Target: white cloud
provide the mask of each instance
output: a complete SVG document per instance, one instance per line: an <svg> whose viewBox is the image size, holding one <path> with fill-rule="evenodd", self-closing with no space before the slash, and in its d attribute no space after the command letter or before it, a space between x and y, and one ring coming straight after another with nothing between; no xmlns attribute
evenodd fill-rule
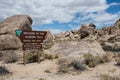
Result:
<svg viewBox="0 0 120 80"><path fill-rule="evenodd" d="M86 0L88 1L84 0L0 0L0 18L2 18L2 19L12 15L19 14L26 14L30 15L33 19L34 20L34 24L48 24L54 22L52 21L57 21L62 23L63 22L68 22L72 21L75 16L76 13L80 13L82 14L90 12L94 12L103 11L109 7L106 3L106 0Z"/></svg>
<svg viewBox="0 0 120 80"><path fill-rule="evenodd" d="M98 26L101 27L108 26L112 26L115 22L117 20L120 18L120 10L119 12L115 14L111 14L104 11L100 11L102 12L92 13L88 13L83 15L85 16L77 18L74 22L79 23L85 23L90 24L88 23L93 23Z"/></svg>
<svg viewBox="0 0 120 80"><path fill-rule="evenodd" d="M65 31L58 29L57 29L49 29L52 34L55 34L60 33Z"/></svg>

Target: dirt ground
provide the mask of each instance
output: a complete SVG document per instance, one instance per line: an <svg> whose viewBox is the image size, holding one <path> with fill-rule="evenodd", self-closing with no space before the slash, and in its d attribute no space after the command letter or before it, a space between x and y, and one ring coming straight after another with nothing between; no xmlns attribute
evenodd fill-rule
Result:
<svg viewBox="0 0 120 80"><path fill-rule="evenodd" d="M0 61L0 65L4 65L7 66L8 69L12 72L14 73L6 77L4 77L4 80L43 80L41 79L46 80L99 80L100 77L98 77L102 74L108 74L112 76L116 76L114 75L120 76L120 67L115 65L115 62L114 61L102 64L99 65L94 68L89 68L88 70L81 72L83 73L77 74L69 74L71 73L58 74L57 71L58 66L57 64L57 60L45 60L38 64L39 63L30 63L24 66L25 65L21 64L23 62L19 62L10 64L4 64L1 62Z"/></svg>

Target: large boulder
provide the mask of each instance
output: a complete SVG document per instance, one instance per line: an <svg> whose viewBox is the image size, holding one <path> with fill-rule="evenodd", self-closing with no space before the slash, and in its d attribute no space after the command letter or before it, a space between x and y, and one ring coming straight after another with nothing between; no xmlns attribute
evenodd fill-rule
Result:
<svg viewBox="0 0 120 80"><path fill-rule="evenodd" d="M27 30L31 31L32 30L31 25L32 25L32 21L31 17L30 17L26 15L14 15L16 16L12 16L7 18L3 21L0 23L0 50L13 50L21 48L22 46L21 47L22 44L20 40L16 35L15 30L25 30L29 31Z"/></svg>
<svg viewBox="0 0 120 80"><path fill-rule="evenodd" d="M84 54L88 54L89 53L94 55L95 56L101 56L105 55L105 53L100 44L94 40L90 40L92 41L88 40L86 41L69 41L57 43L54 45L53 46L53 47L49 49L49 52L55 54L59 54L65 56L76 56L76 57L80 56Z"/></svg>
<svg viewBox="0 0 120 80"><path fill-rule="evenodd" d="M54 35L55 39L54 37L55 42L64 41L65 37L64 33L62 32Z"/></svg>
<svg viewBox="0 0 120 80"><path fill-rule="evenodd" d="M78 34L78 30L71 30L71 33L75 35Z"/></svg>
<svg viewBox="0 0 120 80"><path fill-rule="evenodd" d="M94 29L96 29L96 25L92 23L90 23L89 26L89 28Z"/></svg>
<svg viewBox="0 0 120 80"><path fill-rule="evenodd" d="M11 50L16 49L20 48L21 44L21 43L17 36L13 35L0 35L0 50L8 50L13 49Z"/></svg>
<svg viewBox="0 0 120 80"><path fill-rule="evenodd" d="M116 27L119 29L120 29L120 18L119 21L118 19L114 25Z"/></svg>
<svg viewBox="0 0 120 80"><path fill-rule="evenodd" d="M88 29L86 24L82 24L81 28L79 30L79 34L81 38L82 39L89 36L89 34Z"/></svg>
<svg viewBox="0 0 120 80"><path fill-rule="evenodd" d="M53 42L54 38L51 32L49 31L47 31L46 37L44 41L43 42L43 47L44 49L48 49L52 47L53 46Z"/></svg>
<svg viewBox="0 0 120 80"><path fill-rule="evenodd" d="M15 34L15 30L32 30L31 25L32 25L32 21L31 17L30 17L26 15L14 15L16 16L12 16L7 18L3 21L0 23L0 35L3 34Z"/></svg>

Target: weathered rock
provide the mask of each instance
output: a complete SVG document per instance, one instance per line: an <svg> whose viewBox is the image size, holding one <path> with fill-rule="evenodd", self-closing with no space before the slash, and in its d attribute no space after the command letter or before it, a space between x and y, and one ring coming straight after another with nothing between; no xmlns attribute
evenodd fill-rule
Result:
<svg viewBox="0 0 120 80"><path fill-rule="evenodd" d="M65 37L69 37L70 36L70 32L68 31L67 31L64 33Z"/></svg>
<svg viewBox="0 0 120 80"><path fill-rule="evenodd" d="M69 40L79 40L80 38L81 37L77 34L73 34L71 33Z"/></svg>
<svg viewBox="0 0 120 80"><path fill-rule="evenodd" d="M101 42L102 48L106 51L119 52L120 52L120 42L111 43L107 42Z"/></svg>
<svg viewBox="0 0 120 80"><path fill-rule="evenodd" d="M89 26L89 28L94 29L96 29L96 25L92 23L90 23Z"/></svg>
<svg viewBox="0 0 120 80"><path fill-rule="evenodd" d="M99 55L97 56L101 56L105 55L105 53L101 46L98 42L94 41L79 41L81 42L75 41L66 41L68 42L55 43L57 44L53 45L53 47L49 49L50 53L59 54L65 56L76 56L77 57L82 55L85 54L89 53L95 55L95 56Z"/></svg>
<svg viewBox="0 0 120 80"><path fill-rule="evenodd" d="M21 41L19 40L17 36L13 35L0 35L0 50L6 50L15 49L19 49L21 45Z"/></svg>
<svg viewBox="0 0 120 80"><path fill-rule="evenodd" d="M78 30L71 30L71 33L75 35L78 34Z"/></svg>
<svg viewBox="0 0 120 80"><path fill-rule="evenodd" d="M114 25L116 28L120 29L120 18L119 21L118 19Z"/></svg>
<svg viewBox="0 0 120 80"><path fill-rule="evenodd" d="M15 30L32 30L31 25L32 25L32 21L31 17L30 17L26 15L14 15L16 16L12 16L7 18L3 21L0 23L0 35L3 34L15 34Z"/></svg>
<svg viewBox="0 0 120 80"><path fill-rule="evenodd" d="M79 29L83 29L82 30L87 28L87 24L82 24L81 28Z"/></svg>
<svg viewBox="0 0 120 80"><path fill-rule="evenodd" d="M63 34L62 32L53 36L55 37L54 40L57 41L64 41L65 37L64 33Z"/></svg>
<svg viewBox="0 0 120 80"><path fill-rule="evenodd" d="M98 30L97 31L97 35L101 37L102 36L105 34L104 30L100 29Z"/></svg>
<svg viewBox="0 0 120 80"><path fill-rule="evenodd" d="M47 31L46 39L43 41L43 47L44 49L48 49L52 47L53 46L53 42L54 38L51 32L49 31Z"/></svg>

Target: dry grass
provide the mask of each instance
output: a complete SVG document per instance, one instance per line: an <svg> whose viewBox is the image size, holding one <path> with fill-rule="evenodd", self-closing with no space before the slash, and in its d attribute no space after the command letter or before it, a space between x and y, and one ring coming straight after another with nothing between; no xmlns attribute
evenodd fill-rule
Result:
<svg viewBox="0 0 120 80"><path fill-rule="evenodd" d="M112 76L105 74L101 74L100 76L100 80L120 80L120 77L118 76Z"/></svg>
<svg viewBox="0 0 120 80"><path fill-rule="evenodd" d="M84 59L84 65L85 63L88 67L92 67L92 68L101 63L103 63L103 59L101 57L97 56L93 56L92 54L88 53L89 54L85 54L83 55Z"/></svg>
<svg viewBox="0 0 120 80"><path fill-rule="evenodd" d="M81 61L76 60L70 61L67 59L59 59L59 70L57 71L64 73L70 72L73 71L79 71L79 72L83 71L87 69L84 65L79 62Z"/></svg>
<svg viewBox="0 0 120 80"><path fill-rule="evenodd" d="M8 67L2 66L0 66L0 75L6 75L12 73L6 68Z"/></svg>
<svg viewBox="0 0 120 80"><path fill-rule="evenodd" d="M43 72L50 73L52 72L48 69Z"/></svg>
<svg viewBox="0 0 120 80"><path fill-rule="evenodd" d="M42 78L41 78L38 80L46 80Z"/></svg>
<svg viewBox="0 0 120 80"><path fill-rule="evenodd" d="M59 66L59 70L57 71L64 73L65 73L69 72L70 68L69 70L69 63L67 59L59 59L59 64L58 62Z"/></svg>
<svg viewBox="0 0 120 80"><path fill-rule="evenodd" d="M103 56L103 61L106 62L111 62L113 59L115 55L113 54L115 53L107 52L106 51L106 55Z"/></svg>
<svg viewBox="0 0 120 80"><path fill-rule="evenodd" d="M38 60L38 55L34 53L29 53L27 56L27 62L32 63L33 62L37 62Z"/></svg>
<svg viewBox="0 0 120 80"><path fill-rule="evenodd" d="M44 55L45 59L50 59L51 60L59 58L59 55L57 54L53 54L45 53Z"/></svg>
<svg viewBox="0 0 120 80"><path fill-rule="evenodd" d="M120 53L117 53L116 55L116 59L115 60L117 65L120 66Z"/></svg>
<svg viewBox="0 0 120 80"><path fill-rule="evenodd" d="M116 59L116 62L119 67L120 65L120 57Z"/></svg>

